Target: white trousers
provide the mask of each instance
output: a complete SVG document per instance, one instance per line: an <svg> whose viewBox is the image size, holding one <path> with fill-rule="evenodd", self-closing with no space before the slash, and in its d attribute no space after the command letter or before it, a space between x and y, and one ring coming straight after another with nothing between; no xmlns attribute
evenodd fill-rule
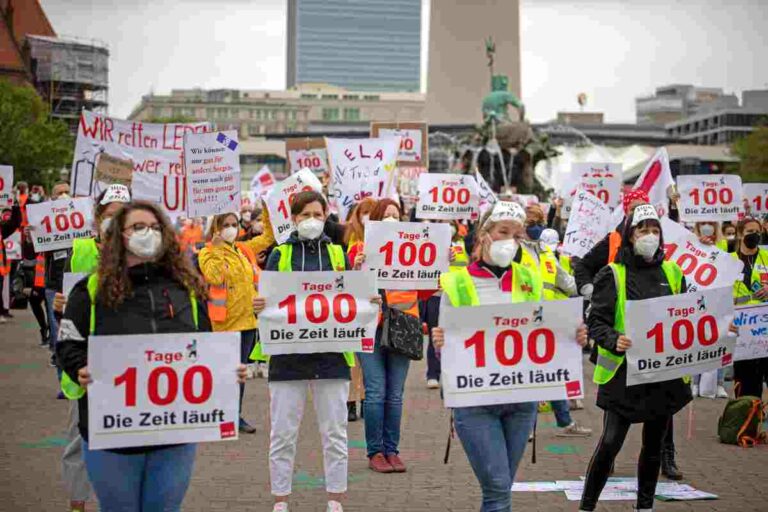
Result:
<svg viewBox="0 0 768 512"><path fill-rule="evenodd" d="M326 380L309 380L269 382L271 422L270 445L270 465L271 493L276 496L287 496L291 494L293 470L299 430L301 423L308 389L312 390L312 396L323 448L326 490L330 493L342 493L347 491L348 459L347 428L347 401L349 390L349 380L330 379Z"/></svg>

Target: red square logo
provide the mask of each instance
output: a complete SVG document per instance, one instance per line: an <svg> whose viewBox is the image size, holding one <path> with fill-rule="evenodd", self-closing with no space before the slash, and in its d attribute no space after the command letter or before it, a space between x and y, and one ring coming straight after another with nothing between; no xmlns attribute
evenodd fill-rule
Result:
<svg viewBox="0 0 768 512"><path fill-rule="evenodd" d="M722 358L721 364L723 368L724 367L730 365L732 362L733 355L730 353L726 353Z"/></svg>
<svg viewBox="0 0 768 512"><path fill-rule="evenodd" d="M362 352L367 353L373 353L374 351L374 339L372 338L363 338L362 341Z"/></svg>
<svg viewBox="0 0 768 512"><path fill-rule="evenodd" d="M580 381L570 381L565 384L567 396L569 398L577 397L581 396L581 385Z"/></svg>
<svg viewBox="0 0 768 512"><path fill-rule="evenodd" d="M221 439L226 439L235 437L236 435L235 422L226 422L220 424L220 433Z"/></svg>

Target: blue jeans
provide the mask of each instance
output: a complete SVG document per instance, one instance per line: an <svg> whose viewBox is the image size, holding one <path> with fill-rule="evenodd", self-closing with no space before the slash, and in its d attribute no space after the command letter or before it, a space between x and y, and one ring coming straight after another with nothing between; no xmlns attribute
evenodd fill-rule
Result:
<svg viewBox="0 0 768 512"><path fill-rule="evenodd" d="M455 427L482 491L482 501L481 512L511 511L511 488L517 468L522 457L537 414L537 402L458 408L454 409Z"/></svg>
<svg viewBox="0 0 768 512"><path fill-rule="evenodd" d="M358 357L363 371L365 390L364 413L366 441L368 458L378 453L386 455L399 453L400 428L402 413L402 402L405 383L410 363L409 359L404 356L382 349L377 336L373 353L359 353Z"/></svg>
<svg viewBox="0 0 768 512"><path fill-rule="evenodd" d="M191 478L195 458L196 444L188 444L137 454L121 454L106 450L89 450L87 442L83 440L83 454L89 478L99 502L101 512L179 512Z"/></svg>
<svg viewBox="0 0 768 512"><path fill-rule="evenodd" d="M573 421L570 414L569 404L567 400L554 400L550 402L556 419L557 426L561 428L570 425Z"/></svg>

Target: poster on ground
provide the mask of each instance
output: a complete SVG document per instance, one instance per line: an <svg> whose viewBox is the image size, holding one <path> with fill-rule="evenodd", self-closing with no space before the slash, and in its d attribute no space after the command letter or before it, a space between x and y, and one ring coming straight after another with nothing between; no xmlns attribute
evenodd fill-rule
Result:
<svg viewBox="0 0 768 512"><path fill-rule="evenodd" d="M236 130L201 133L186 133L184 140L184 153L187 193L187 217L207 216L240 211L241 197L240 151Z"/></svg>

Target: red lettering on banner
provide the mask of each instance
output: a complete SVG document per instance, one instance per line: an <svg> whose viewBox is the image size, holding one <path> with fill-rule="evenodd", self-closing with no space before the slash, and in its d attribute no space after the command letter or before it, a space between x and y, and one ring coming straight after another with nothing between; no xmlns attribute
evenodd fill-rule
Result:
<svg viewBox="0 0 768 512"><path fill-rule="evenodd" d="M332 290L333 286L331 283L321 284L303 282L302 285L302 289L305 291L317 291L321 292L328 291Z"/></svg>
<svg viewBox="0 0 768 512"><path fill-rule="evenodd" d="M89 138L100 140L106 140L114 142L112 134L113 128L113 120L109 118L103 118L95 115L93 127L88 125L85 120L85 116L81 113L80 120L80 126L82 129L85 136Z"/></svg>

